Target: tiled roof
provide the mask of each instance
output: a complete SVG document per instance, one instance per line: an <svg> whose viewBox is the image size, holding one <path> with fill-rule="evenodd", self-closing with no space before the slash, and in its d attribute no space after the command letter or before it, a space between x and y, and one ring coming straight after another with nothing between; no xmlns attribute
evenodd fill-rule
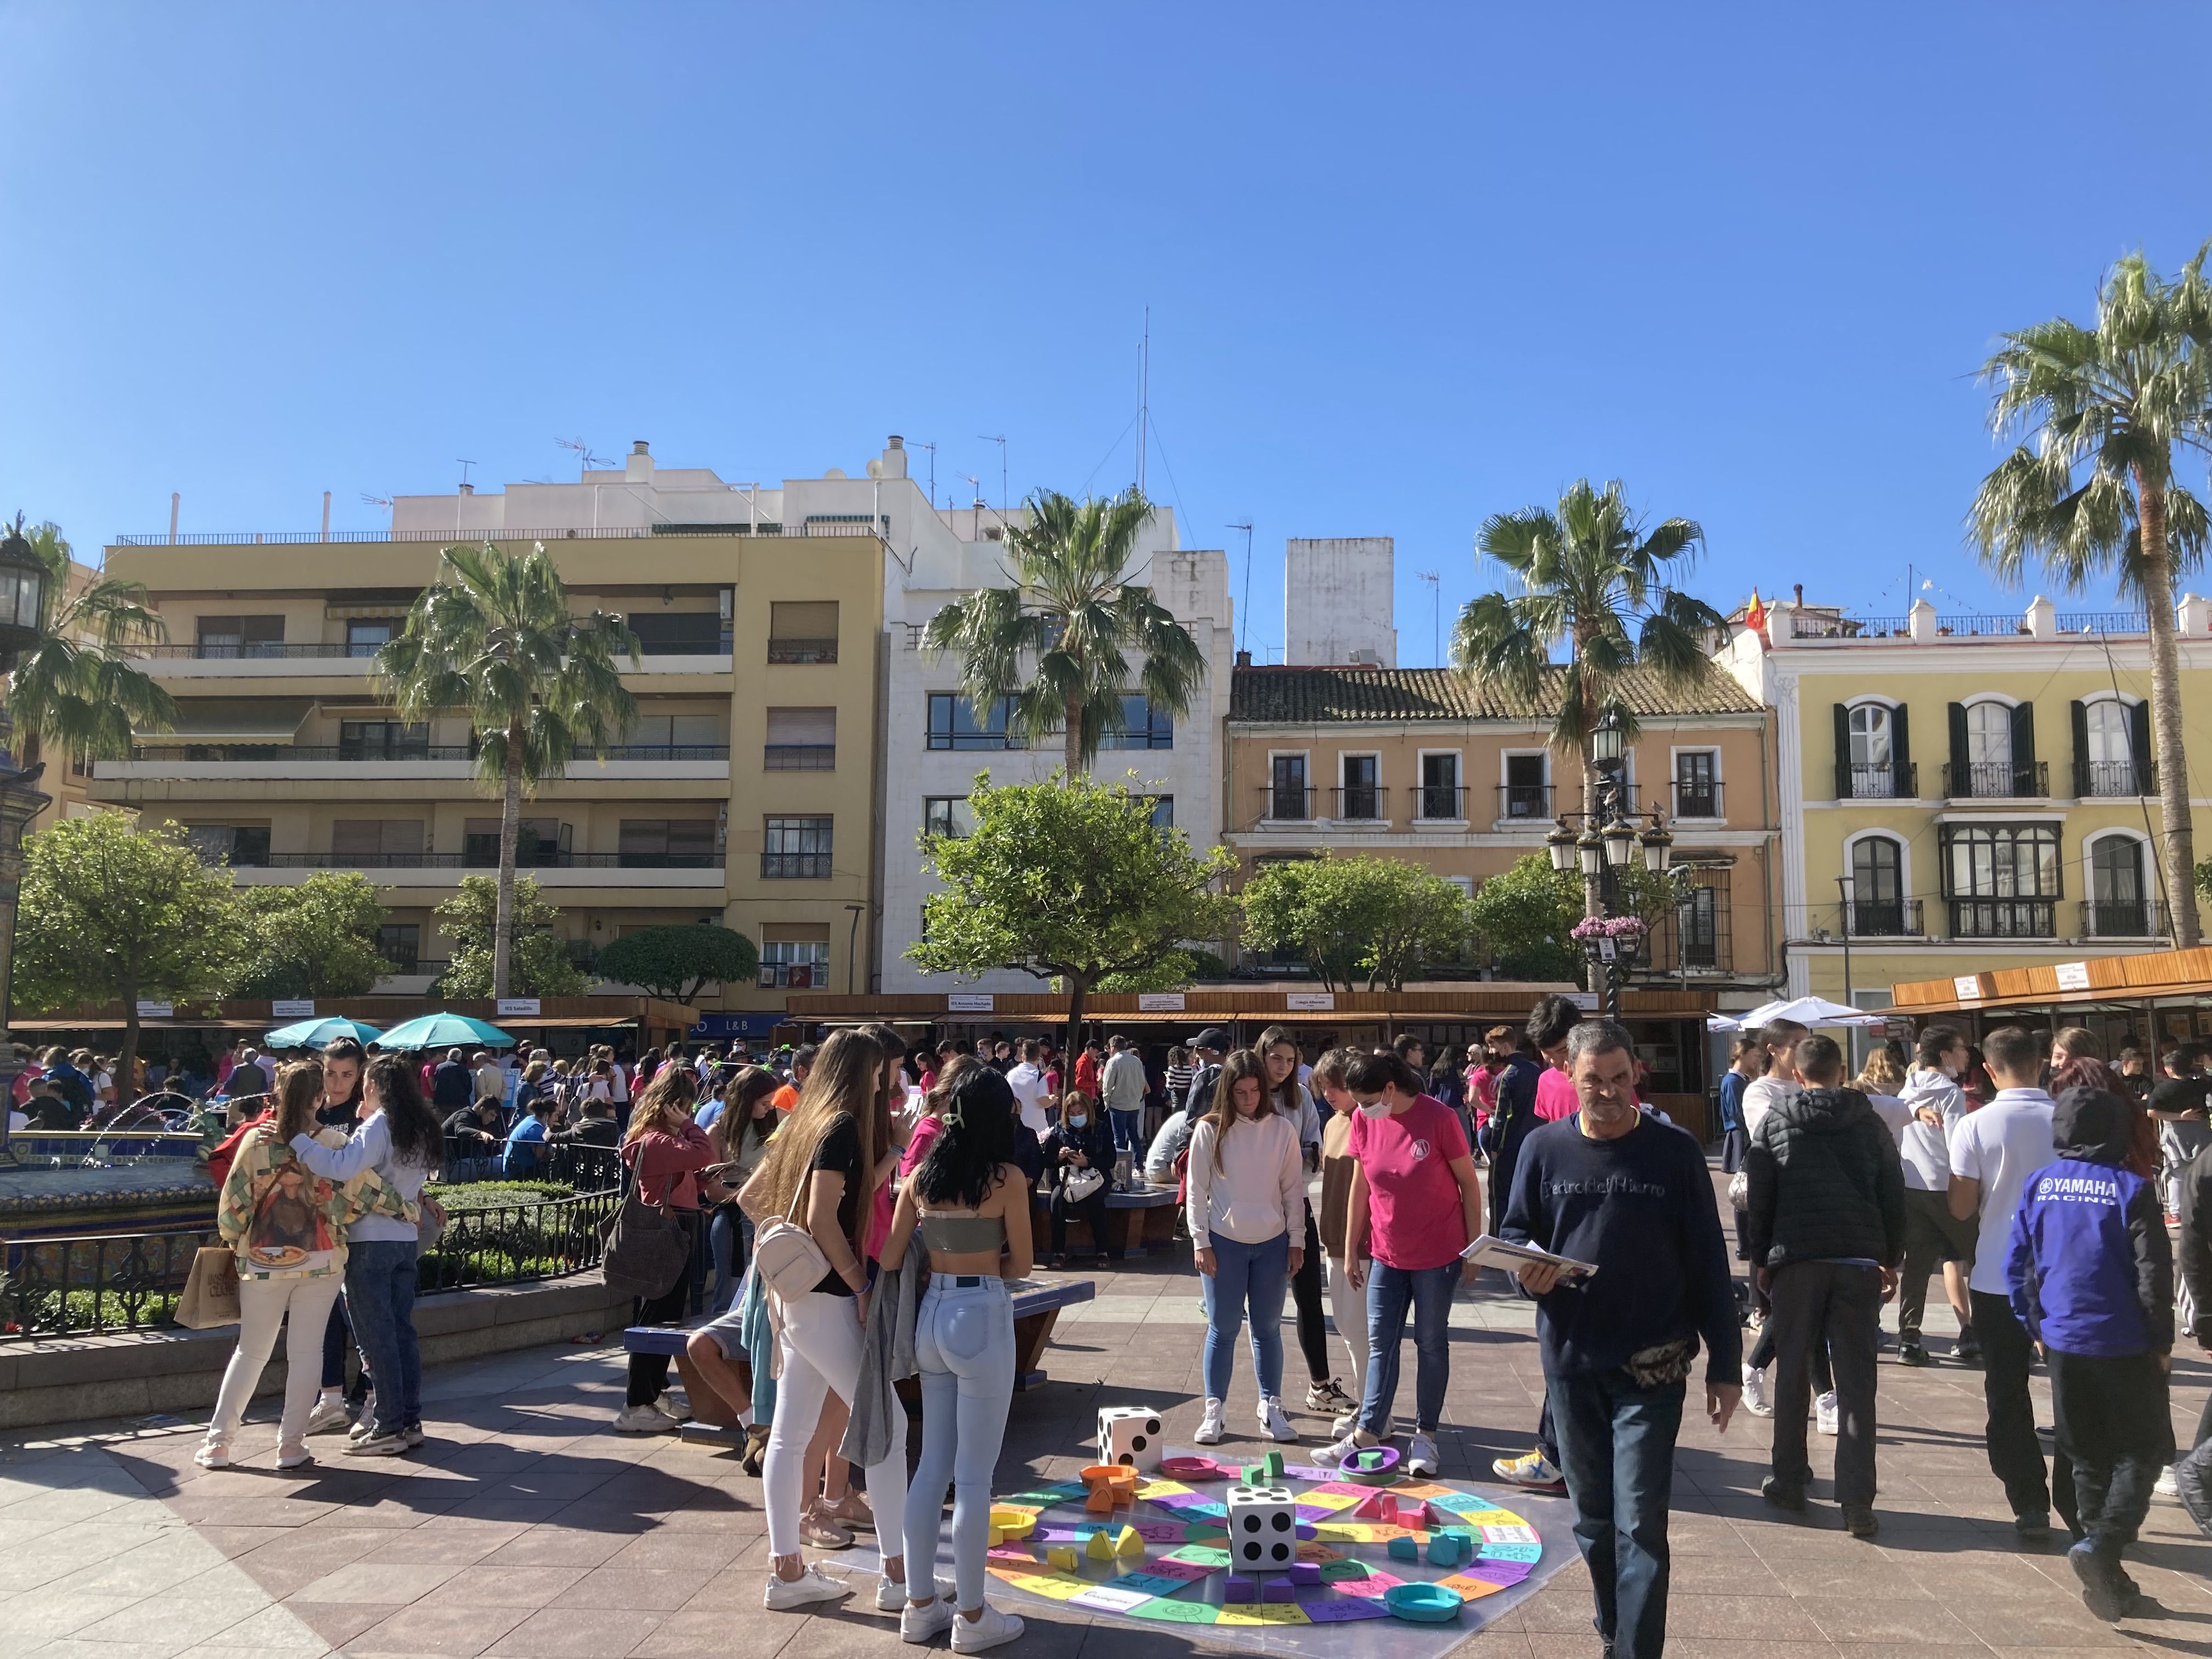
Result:
<svg viewBox="0 0 2212 1659"><path fill-rule="evenodd" d="M1234 670L1230 718L1233 721L1301 724L1371 721L1451 721L1547 719L1557 709L1551 687L1534 700L1523 699L1498 682L1477 682L1453 670L1436 668L1383 669L1357 666L1250 666ZM1621 682L1629 704L1639 716L1756 714L1760 707L1735 679L1709 663L1696 683L1686 687L1668 686L1654 670L1631 669Z"/></svg>

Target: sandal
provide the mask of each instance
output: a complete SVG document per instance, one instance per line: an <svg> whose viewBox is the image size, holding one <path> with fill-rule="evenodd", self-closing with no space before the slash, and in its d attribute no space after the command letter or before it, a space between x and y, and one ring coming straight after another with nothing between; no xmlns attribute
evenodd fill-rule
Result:
<svg viewBox="0 0 2212 1659"><path fill-rule="evenodd" d="M851 1547L854 1541L854 1533L836 1521L832 1511L817 1503L810 1506L802 1517L799 1532L804 1543L823 1549L843 1549Z"/></svg>

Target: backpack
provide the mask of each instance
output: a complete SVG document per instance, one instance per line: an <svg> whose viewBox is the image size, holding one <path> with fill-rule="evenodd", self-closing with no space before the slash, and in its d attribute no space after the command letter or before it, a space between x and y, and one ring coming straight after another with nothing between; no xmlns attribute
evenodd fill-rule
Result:
<svg viewBox="0 0 2212 1659"><path fill-rule="evenodd" d="M48 1074L64 1099L78 1112L80 1120L91 1111L95 1103L90 1081L82 1072L71 1066L58 1068Z"/></svg>
<svg viewBox="0 0 2212 1659"><path fill-rule="evenodd" d="M269 1112L265 1109L232 1130L209 1152L207 1160L209 1172L218 1189L223 1185L243 1139L257 1126L268 1117Z"/></svg>

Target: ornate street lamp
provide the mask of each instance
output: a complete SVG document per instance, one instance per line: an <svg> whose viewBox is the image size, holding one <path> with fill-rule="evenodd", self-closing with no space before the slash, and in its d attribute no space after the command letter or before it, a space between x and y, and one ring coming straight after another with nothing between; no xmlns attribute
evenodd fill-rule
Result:
<svg viewBox="0 0 2212 1659"><path fill-rule="evenodd" d="M1617 710L1608 710L1602 720L1592 730L1590 741L1592 759L1601 766L1619 762L1623 757L1625 740Z"/></svg>
<svg viewBox="0 0 2212 1659"><path fill-rule="evenodd" d="M1601 830L1606 861L1616 872L1626 866L1635 846L1637 837L1634 827L1625 817L1617 817Z"/></svg>
<svg viewBox="0 0 2212 1659"><path fill-rule="evenodd" d="M9 1094L21 1064L19 1049L8 1037L23 836L52 799L35 788L44 763L23 769L15 761L10 740L13 726L3 700L0 700L0 1098ZM0 672L12 672L21 653L37 641L44 617L48 572L23 532L23 518L20 513L0 541ZM0 1152L8 1147L7 1117L0 1111Z"/></svg>
<svg viewBox="0 0 2212 1659"><path fill-rule="evenodd" d="M1578 854L1582 872L1586 879L1595 880L1601 875L1605 857L1605 842L1594 824L1587 823L1575 843Z"/></svg>
<svg viewBox="0 0 2212 1659"><path fill-rule="evenodd" d="M1547 837L1547 845L1552 866L1555 872L1567 873L1575 870L1577 863L1577 838L1574 831L1563 817L1556 823L1553 830Z"/></svg>
<svg viewBox="0 0 2212 1659"><path fill-rule="evenodd" d="M1652 827L1639 836L1647 868L1655 874L1662 874L1668 869L1674 837L1664 827L1655 811Z"/></svg>

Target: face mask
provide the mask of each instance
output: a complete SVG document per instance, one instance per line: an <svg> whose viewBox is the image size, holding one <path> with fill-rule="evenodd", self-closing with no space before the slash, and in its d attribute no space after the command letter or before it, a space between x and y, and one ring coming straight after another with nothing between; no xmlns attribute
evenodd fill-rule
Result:
<svg viewBox="0 0 2212 1659"><path fill-rule="evenodd" d="M1081 1128L1087 1121L1086 1115L1070 1114L1066 1120L1070 1127Z"/></svg>
<svg viewBox="0 0 2212 1659"><path fill-rule="evenodd" d="M1382 1119L1390 1115L1390 1109L1387 1101L1379 1099L1372 1103L1358 1103L1358 1110L1370 1119Z"/></svg>

